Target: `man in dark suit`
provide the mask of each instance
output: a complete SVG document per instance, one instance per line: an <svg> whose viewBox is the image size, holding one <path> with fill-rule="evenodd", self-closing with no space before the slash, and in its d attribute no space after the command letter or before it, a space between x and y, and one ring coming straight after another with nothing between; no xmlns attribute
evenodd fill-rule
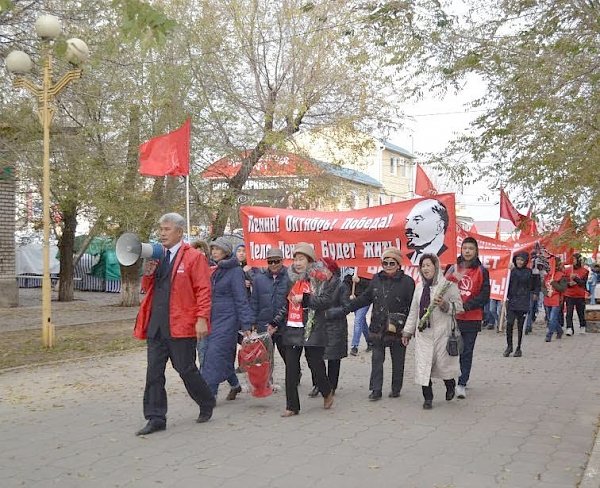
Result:
<svg viewBox="0 0 600 488"><path fill-rule="evenodd" d="M142 281L142 287L147 293L140 307L134 332L135 337L147 340L147 371L143 405L147 424L135 434L145 435L166 429L167 398L165 387L165 367L169 359L183 381L188 393L199 406L200 412L197 422L202 423L210 420L215 403L215 399L196 366L196 341L208 335L211 302L209 269L207 259L203 254L182 241L186 220L178 214L169 212L160 218L160 239L165 251L161 260L147 263Z"/></svg>

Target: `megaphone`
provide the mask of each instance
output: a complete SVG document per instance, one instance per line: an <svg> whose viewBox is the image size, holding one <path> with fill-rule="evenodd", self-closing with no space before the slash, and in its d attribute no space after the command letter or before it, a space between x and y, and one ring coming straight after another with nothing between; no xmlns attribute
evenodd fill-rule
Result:
<svg viewBox="0 0 600 488"><path fill-rule="evenodd" d="M163 245L156 243L142 243L137 235L133 233L124 233L117 239L115 252L118 262L124 266L132 266L140 257L144 258L159 259L163 256Z"/></svg>

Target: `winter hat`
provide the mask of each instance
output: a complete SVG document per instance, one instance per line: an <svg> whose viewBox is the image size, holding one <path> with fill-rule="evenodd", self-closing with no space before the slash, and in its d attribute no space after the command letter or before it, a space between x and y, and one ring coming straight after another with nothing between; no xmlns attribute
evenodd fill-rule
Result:
<svg viewBox="0 0 600 488"><path fill-rule="evenodd" d="M390 247L386 248L382 255L382 260L386 258L391 258L395 260L399 265L402 263L402 255L399 249L395 247Z"/></svg>
<svg viewBox="0 0 600 488"><path fill-rule="evenodd" d="M281 249L277 247L271 247L267 252L266 258L268 259L273 258L283 259L283 254Z"/></svg>
<svg viewBox="0 0 600 488"><path fill-rule="evenodd" d="M294 256L298 253L300 253L308 257L310 261L314 262L315 260L316 262L316 256L314 250L314 248L309 244L305 242L300 242L295 245L293 254Z"/></svg>
<svg viewBox="0 0 600 488"><path fill-rule="evenodd" d="M211 242L210 243L209 247L211 248L213 247L217 247L221 249L225 252L227 256L230 256L233 252L233 247L231 243L226 239L223 237L218 237L218 238Z"/></svg>
<svg viewBox="0 0 600 488"><path fill-rule="evenodd" d="M466 237L463 241L461 246L467 243L470 243L475 245L477 256L479 252L478 243L476 239L472 237Z"/></svg>
<svg viewBox="0 0 600 488"><path fill-rule="evenodd" d="M333 274L335 274L339 272L339 267L335 260L329 257L324 257L320 259L325 265L328 270Z"/></svg>

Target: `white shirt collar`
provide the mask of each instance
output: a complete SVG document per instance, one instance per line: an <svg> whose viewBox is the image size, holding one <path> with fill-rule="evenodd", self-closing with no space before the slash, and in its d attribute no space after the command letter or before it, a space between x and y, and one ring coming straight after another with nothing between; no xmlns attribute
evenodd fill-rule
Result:
<svg viewBox="0 0 600 488"><path fill-rule="evenodd" d="M179 241L179 242L167 250L169 250L171 254L170 257L170 261L172 262L177 252L181 246L182 245L182 241Z"/></svg>

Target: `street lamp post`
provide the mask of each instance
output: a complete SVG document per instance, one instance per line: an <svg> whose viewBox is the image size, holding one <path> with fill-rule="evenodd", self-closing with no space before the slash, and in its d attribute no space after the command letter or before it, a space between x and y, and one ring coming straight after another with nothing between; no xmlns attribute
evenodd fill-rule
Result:
<svg viewBox="0 0 600 488"><path fill-rule="evenodd" d="M67 71L55 84L52 79L52 45L55 39L60 35L62 29L59 18L51 15L43 15L37 19L35 25L37 35L42 39L43 79L40 87L23 75L32 69L32 61L24 51L12 51L7 57L5 62L8 70L17 75L14 81L14 87L26 89L38 99L38 111L39 119L43 129L43 185L42 189L43 207L43 268L42 291L42 340L45 347L54 347L54 327L51 320L51 286L49 260L50 242L50 127L54 113L53 103L56 96L72 81L81 77L82 69L75 67ZM75 66L87 60L89 52L86 44L79 39L74 38L67 41L66 59Z"/></svg>

